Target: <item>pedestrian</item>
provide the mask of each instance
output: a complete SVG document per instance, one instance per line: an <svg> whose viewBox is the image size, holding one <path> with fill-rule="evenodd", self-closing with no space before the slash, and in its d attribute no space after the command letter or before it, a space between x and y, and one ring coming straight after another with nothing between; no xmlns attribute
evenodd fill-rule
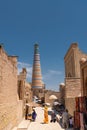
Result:
<svg viewBox="0 0 87 130"><path fill-rule="evenodd" d="M87 130L87 112L84 112L84 122L85 130Z"/></svg>
<svg viewBox="0 0 87 130"><path fill-rule="evenodd" d="M56 120L56 115L54 111L52 111L51 114L51 118L50 122L54 122L55 124Z"/></svg>
<svg viewBox="0 0 87 130"><path fill-rule="evenodd" d="M69 128L69 117L68 110L66 108L62 114L62 124L64 128Z"/></svg>
<svg viewBox="0 0 87 130"><path fill-rule="evenodd" d="M69 121L69 127L72 128L73 126L73 118L74 117L70 116Z"/></svg>
<svg viewBox="0 0 87 130"><path fill-rule="evenodd" d="M32 121L35 121L36 119L37 114L35 110L36 109L33 109L32 116Z"/></svg>
<svg viewBox="0 0 87 130"><path fill-rule="evenodd" d="M44 123L48 123L49 119L48 121L48 107L46 105L44 108Z"/></svg>

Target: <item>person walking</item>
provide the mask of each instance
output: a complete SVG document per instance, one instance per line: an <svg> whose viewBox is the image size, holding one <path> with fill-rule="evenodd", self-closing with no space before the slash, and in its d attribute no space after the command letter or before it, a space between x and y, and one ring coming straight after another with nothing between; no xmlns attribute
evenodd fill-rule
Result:
<svg viewBox="0 0 87 130"><path fill-rule="evenodd" d="M72 128L73 126L73 124L74 120L72 116L69 118L69 127Z"/></svg>
<svg viewBox="0 0 87 130"><path fill-rule="evenodd" d="M36 119L37 114L35 110L36 109L33 109L32 116L32 121L35 121Z"/></svg>
<svg viewBox="0 0 87 130"><path fill-rule="evenodd" d="M48 123L49 119L48 121L48 107L46 105L44 108L44 123Z"/></svg>
<svg viewBox="0 0 87 130"><path fill-rule="evenodd" d="M54 111L53 110L51 114L51 118L50 122L54 122L55 124L56 120L56 115Z"/></svg>
<svg viewBox="0 0 87 130"><path fill-rule="evenodd" d="M69 128L69 117L68 110L66 108L62 115L62 124L64 128Z"/></svg>

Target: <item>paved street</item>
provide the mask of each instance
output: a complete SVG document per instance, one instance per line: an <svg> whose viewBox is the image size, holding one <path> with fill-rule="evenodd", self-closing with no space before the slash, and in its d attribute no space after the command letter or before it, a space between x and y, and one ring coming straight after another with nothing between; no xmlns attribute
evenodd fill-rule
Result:
<svg viewBox="0 0 87 130"><path fill-rule="evenodd" d="M50 114L49 117L49 123L48 124L44 124L43 122L44 116L44 109L42 107L39 107L35 108L35 109L37 113L37 118L35 122L31 122L29 126L28 125L28 130L63 130L65 129L61 128L60 124L58 122L52 123L50 123ZM51 110L49 107L49 112Z"/></svg>

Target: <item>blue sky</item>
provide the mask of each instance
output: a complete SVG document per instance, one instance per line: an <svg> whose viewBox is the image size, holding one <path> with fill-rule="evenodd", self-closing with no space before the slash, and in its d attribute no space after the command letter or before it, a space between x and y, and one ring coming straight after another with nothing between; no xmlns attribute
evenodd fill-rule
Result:
<svg viewBox="0 0 87 130"><path fill-rule="evenodd" d="M60 82L64 82L64 57L69 47L72 42L78 42L79 47L83 52L87 53L87 0L53 0L4 0L0 0L0 43L4 43L4 47L6 52L10 55L16 55L19 57L18 60L18 68L20 72L22 69L22 67L26 67L28 72L27 77L28 81L31 82L32 70L33 59L34 49L34 44L37 42L39 45L40 57L43 80L43 81L46 85L46 89L58 90Z"/></svg>

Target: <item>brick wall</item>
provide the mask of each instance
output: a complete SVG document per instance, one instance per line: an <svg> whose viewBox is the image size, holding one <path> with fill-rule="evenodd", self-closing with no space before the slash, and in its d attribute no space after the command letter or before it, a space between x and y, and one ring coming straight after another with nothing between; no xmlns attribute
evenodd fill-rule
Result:
<svg viewBox="0 0 87 130"><path fill-rule="evenodd" d="M70 115L71 113L72 117L74 115L75 107L75 98L66 98L65 101L66 101L66 105L65 103L67 109L68 109Z"/></svg>
<svg viewBox="0 0 87 130"><path fill-rule="evenodd" d="M81 64L81 79L82 91L82 96L87 96L87 61Z"/></svg>
<svg viewBox="0 0 87 130"><path fill-rule="evenodd" d="M17 65L16 59L17 61L16 57L10 57L10 60L9 58L7 54L6 54L2 48L0 48L0 104L2 103L6 103L10 102L11 103L17 101L17 68L15 64L12 59L16 58L15 59L15 61Z"/></svg>
<svg viewBox="0 0 87 130"><path fill-rule="evenodd" d="M23 111L21 110L22 109L22 107L19 107L19 104L21 104L20 106L22 106L22 103L18 102L18 94L17 94L17 57L16 56L9 56L7 54L5 51L2 46L0 46L0 130L11 130L12 127L18 124L19 121L22 119L18 119L18 107L19 107L19 111ZM21 112L21 116L22 116L22 112ZM22 117L19 117L22 118Z"/></svg>
<svg viewBox="0 0 87 130"><path fill-rule="evenodd" d="M79 50L78 43L72 43L66 54L64 58L65 66L65 105L68 109L70 112L71 113L73 113L74 109L75 105L74 107L74 102L73 102L76 96L77 97L82 95L81 77L80 68L80 62L82 57L87 58L87 54L83 53L80 49Z"/></svg>
<svg viewBox="0 0 87 130"><path fill-rule="evenodd" d="M52 104L54 100L49 99L49 98L51 95L55 95L59 101L60 99L60 92L53 91L51 90L46 90L45 95L45 101L46 103L50 103L52 106Z"/></svg>
<svg viewBox="0 0 87 130"><path fill-rule="evenodd" d="M65 97L68 98L73 98L81 95L81 82L80 78L66 78L65 81L66 86L65 87Z"/></svg>
<svg viewBox="0 0 87 130"><path fill-rule="evenodd" d="M80 78L66 78L65 81L66 86L65 87L65 105L67 109L68 109L70 114L73 115L73 113L75 109L75 97L81 96L81 83Z"/></svg>
<svg viewBox="0 0 87 130"><path fill-rule="evenodd" d="M20 101L16 103L13 103L9 104L11 103L0 104L0 130L11 130L14 126L18 125L21 120L22 120L23 116L23 103L24 102Z"/></svg>

